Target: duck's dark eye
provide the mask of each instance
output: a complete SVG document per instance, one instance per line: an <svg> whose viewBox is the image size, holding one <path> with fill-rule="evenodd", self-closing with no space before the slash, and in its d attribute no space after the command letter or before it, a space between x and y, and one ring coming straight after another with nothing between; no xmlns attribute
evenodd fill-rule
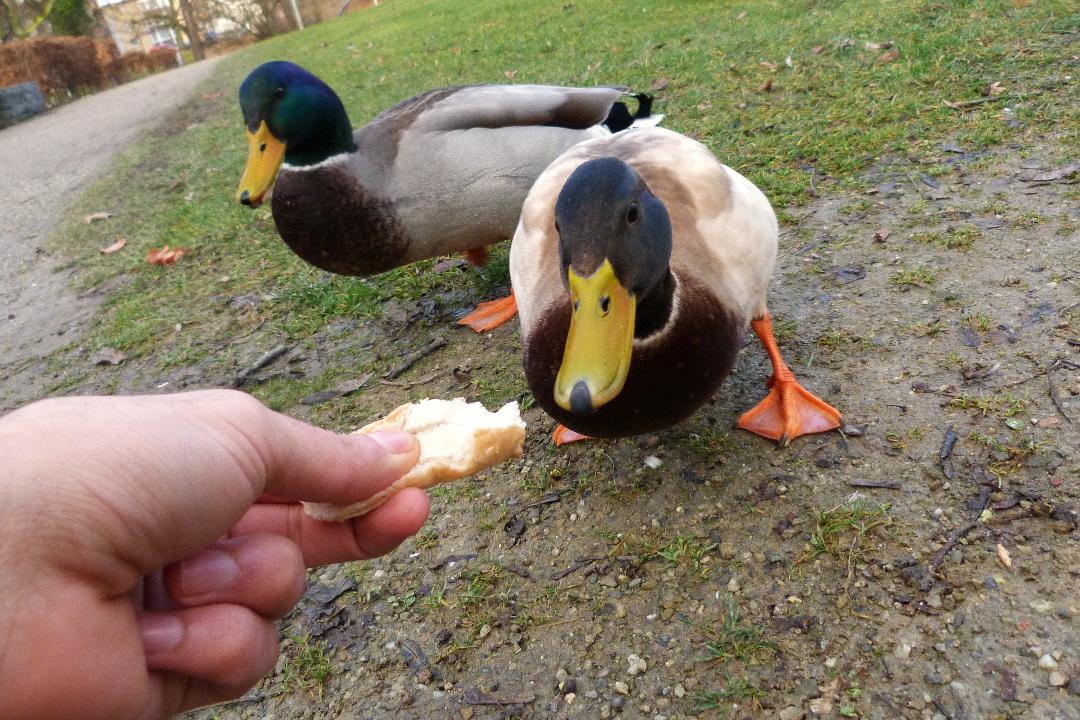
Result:
<svg viewBox="0 0 1080 720"><path fill-rule="evenodd" d="M600 310L602 315L606 315L609 311L610 307L610 297L605 295L600 298Z"/></svg>
<svg viewBox="0 0 1080 720"><path fill-rule="evenodd" d="M635 224L639 218L639 207L637 202L631 202L627 208L626 217L627 224Z"/></svg>
<svg viewBox="0 0 1080 720"><path fill-rule="evenodd" d="M261 143L259 149L260 153L265 151L266 147L266 145L264 142L262 145Z"/></svg>
<svg viewBox="0 0 1080 720"><path fill-rule="evenodd" d="M573 301L573 308L574 312L578 312L580 305L580 300L579 300L575 298Z"/></svg>
<svg viewBox="0 0 1080 720"><path fill-rule="evenodd" d="M275 97L279 97L278 98L282 97L285 93L285 88L283 87L277 87L274 92Z"/></svg>

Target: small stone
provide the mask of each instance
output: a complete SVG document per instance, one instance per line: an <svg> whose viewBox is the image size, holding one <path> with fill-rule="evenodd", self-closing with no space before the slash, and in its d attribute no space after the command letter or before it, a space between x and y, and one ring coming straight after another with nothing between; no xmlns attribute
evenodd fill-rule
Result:
<svg viewBox="0 0 1080 720"><path fill-rule="evenodd" d="M780 711L779 716L780 720L802 720L805 716L802 710L794 706L788 706Z"/></svg>
<svg viewBox="0 0 1080 720"><path fill-rule="evenodd" d="M601 706L600 711L600 716L602 720L606 720L611 717L612 711L610 705L605 703Z"/></svg>
<svg viewBox="0 0 1080 720"><path fill-rule="evenodd" d="M626 682L620 681L616 681L613 685L616 692L622 695L628 695L629 691L629 687Z"/></svg>
<svg viewBox="0 0 1080 720"><path fill-rule="evenodd" d="M720 543L718 550L721 559L726 560L730 560L736 557L737 553L737 549L733 543L726 541Z"/></svg>
<svg viewBox="0 0 1080 720"><path fill-rule="evenodd" d="M737 593L742 588L736 576L733 576L727 584L726 588L729 593Z"/></svg>
<svg viewBox="0 0 1080 720"><path fill-rule="evenodd" d="M559 688L564 694L576 694L577 688L576 679L571 677L560 683Z"/></svg>
<svg viewBox="0 0 1080 720"><path fill-rule="evenodd" d="M1058 668L1058 663L1051 654L1045 653L1038 659L1038 666L1043 669L1050 670L1054 670Z"/></svg>
<svg viewBox="0 0 1080 720"><path fill-rule="evenodd" d="M621 602L615 602L615 608L614 613L616 618L625 618L627 615L627 610L625 604Z"/></svg>
<svg viewBox="0 0 1080 720"><path fill-rule="evenodd" d="M599 694L594 690L590 690L583 693L586 698L594 700L599 698Z"/></svg>
<svg viewBox="0 0 1080 720"><path fill-rule="evenodd" d="M676 697L681 699L681 698L685 697L686 691L682 684L676 684L673 689L673 692Z"/></svg>
<svg viewBox="0 0 1080 720"><path fill-rule="evenodd" d="M912 647L908 642L899 642L893 652L893 653L896 658L901 659L906 659L911 655Z"/></svg>
<svg viewBox="0 0 1080 720"><path fill-rule="evenodd" d="M466 707L461 709L460 713L462 720L471 720L474 715L474 710L470 707Z"/></svg>
<svg viewBox="0 0 1080 720"><path fill-rule="evenodd" d="M572 693L568 693L564 696L564 700L568 705L573 704L576 699L576 694L571 692Z"/></svg>
<svg viewBox="0 0 1080 720"><path fill-rule="evenodd" d="M1070 680L1069 676L1059 671L1056 670L1051 672L1049 678L1049 684L1053 687L1064 687L1068 685Z"/></svg>
<svg viewBox="0 0 1080 720"><path fill-rule="evenodd" d="M628 667L627 673L633 677L645 672L647 669L647 663L636 654L632 654L627 657Z"/></svg>
<svg viewBox="0 0 1080 720"><path fill-rule="evenodd" d="M654 470L659 468L663 465L663 461L655 455L649 455L643 461L645 466L649 468Z"/></svg>

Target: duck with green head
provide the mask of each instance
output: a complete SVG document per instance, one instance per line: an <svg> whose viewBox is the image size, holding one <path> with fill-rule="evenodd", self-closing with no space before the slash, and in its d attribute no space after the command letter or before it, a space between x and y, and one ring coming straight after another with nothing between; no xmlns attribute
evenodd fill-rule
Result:
<svg viewBox="0 0 1080 720"><path fill-rule="evenodd" d="M661 430L684 420L713 396L734 365L747 327L752 327L764 345L774 366L768 397L741 417L738 426L783 443L803 434L838 428L841 414L798 384L777 350L765 298L777 251L777 221L767 198L743 176L720 163L703 145L676 133L657 128L631 131L578 144L552 163L529 191L511 249L511 277L520 313L525 374L535 400L560 423L555 440L560 443L585 436L619 437Z"/></svg>
<svg viewBox="0 0 1080 720"><path fill-rule="evenodd" d="M236 200L255 208L273 185L272 210L276 228L289 247L306 261L333 273L368 276L421 259L463 250L480 259L486 246L512 236L524 197L544 168L565 150L583 140L612 134L649 114L649 98L640 95L638 113L632 116L621 101L626 91L615 88L571 88L531 85L483 85L434 89L401 102L354 132L339 96L319 78L292 62L274 61L258 66L242 83L239 94L248 142L248 159ZM488 311L501 319L513 315L513 300ZM488 327L492 318L483 313L476 320L478 330Z"/></svg>

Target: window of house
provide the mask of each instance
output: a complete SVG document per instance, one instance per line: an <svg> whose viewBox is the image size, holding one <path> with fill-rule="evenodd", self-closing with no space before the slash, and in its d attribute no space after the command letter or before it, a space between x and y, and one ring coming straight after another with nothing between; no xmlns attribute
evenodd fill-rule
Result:
<svg viewBox="0 0 1080 720"><path fill-rule="evenodd" d="M157 45L161 44L173 47L177 47L177 39L175 29L168 27L160 27L152 30L149 34L151 45Z"/></svg>

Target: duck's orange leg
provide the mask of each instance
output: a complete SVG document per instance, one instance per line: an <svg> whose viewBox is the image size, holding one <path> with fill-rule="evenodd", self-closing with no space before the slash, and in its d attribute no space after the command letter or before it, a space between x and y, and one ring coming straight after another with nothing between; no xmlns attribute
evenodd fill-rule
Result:
<svg viewBox="0 0 1080 720"><path fill-rule="evenodd" d="M764 346L773 366L773 373L768 382L771 389L766 398L740 417L739 427L771 439L778 440L781 445L787 445L789 441L803 434L825 432L839 427L841 416L837 410L802 387L795 379L793 374L782 358L774 337L770 315L766 311L762 318L753 320L751 324L754 331Z"/></svg>
<svg viewBox="0 0 1080 720"><path fill-rule="evenodd" d="M578 441L590 439L590 437L576 432L559 423L553 433L553 439L557 447L558 446Z"/></svg>
<svg viewBox="0 0 1080 720"><path fill-rule="evenodd" d="M509 296L492 301L480 303L474 310L458 320L458 324L467 326L479 333L485 332L495 328L514 317L517 312L516 301L512 289Z"/></svg>

